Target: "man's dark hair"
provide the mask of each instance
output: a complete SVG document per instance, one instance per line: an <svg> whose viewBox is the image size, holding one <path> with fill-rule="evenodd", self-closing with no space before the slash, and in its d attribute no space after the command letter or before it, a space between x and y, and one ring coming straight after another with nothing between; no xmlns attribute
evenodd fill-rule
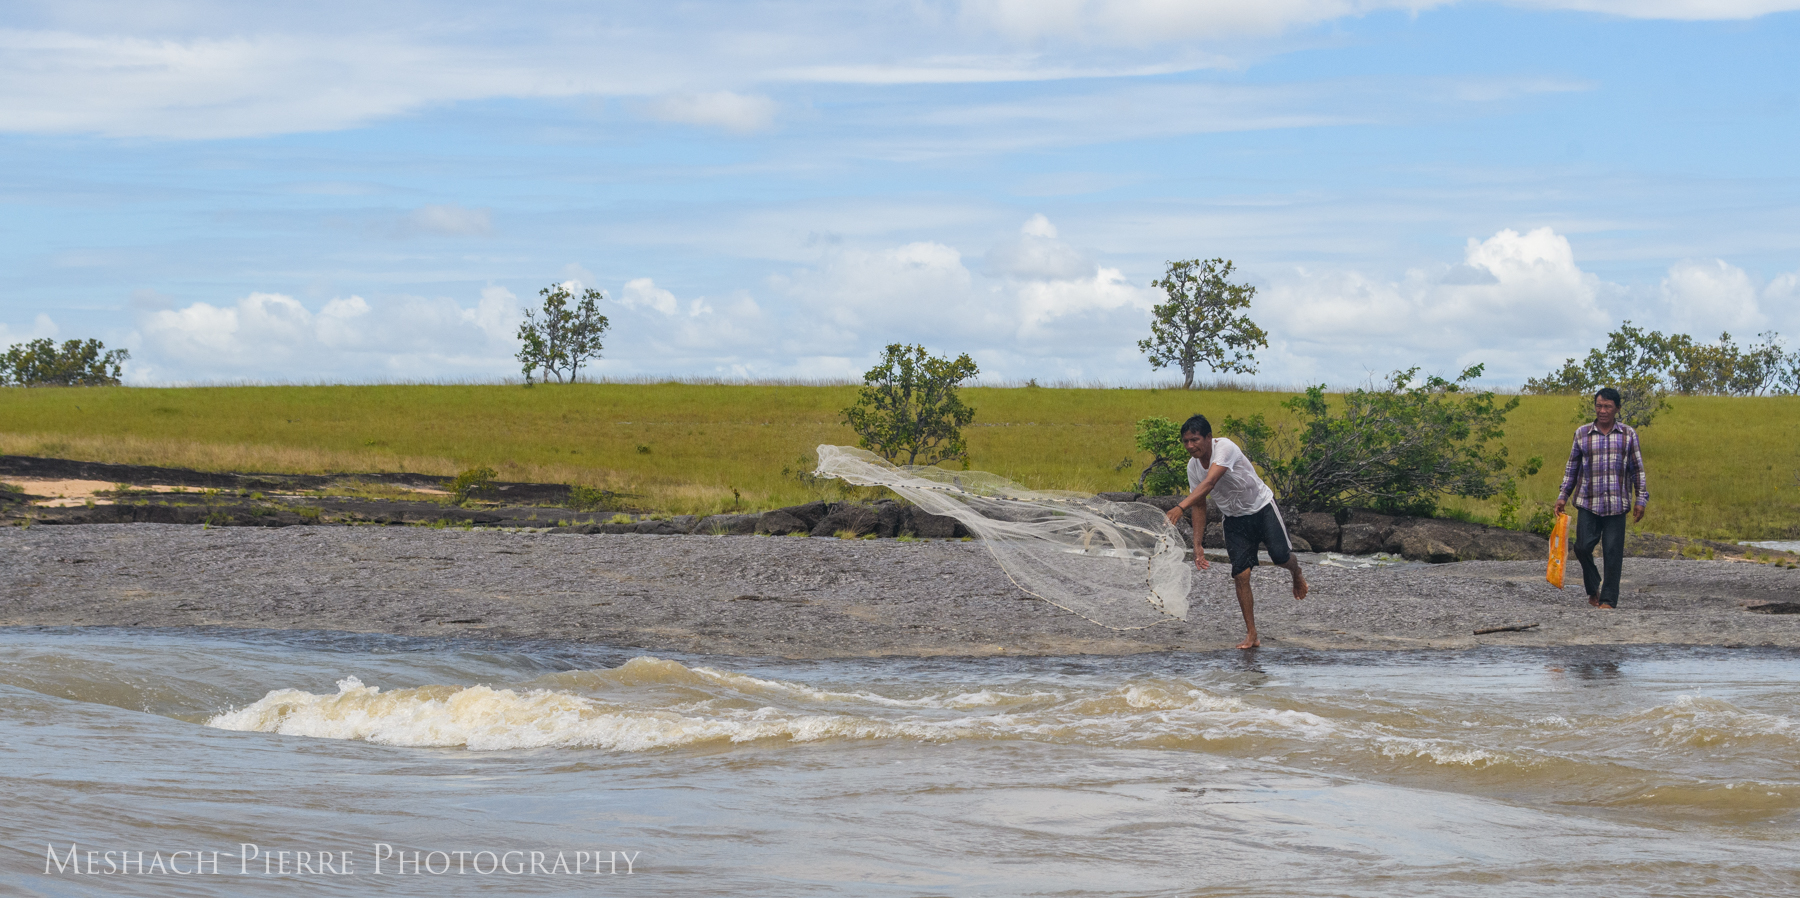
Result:
<svg viewBox="0 0 1800 898"><path fill-rule="evenodd" d="M1212 437L1212 429L1210 423L1204 415L1196 414L1185 421L1180 431L1180 435L1184 436L1191 433L1204 437Z"/></svg>
<svg viewBox="0 0 1800 898"><path fill-rule="evenodd" d="M1594 397L1596 400L1601 399L1606 399L1613 403L1616 409L1622 407L1622 397L1618 390L1612 387L1603 387L1596 392Z"/></svg>

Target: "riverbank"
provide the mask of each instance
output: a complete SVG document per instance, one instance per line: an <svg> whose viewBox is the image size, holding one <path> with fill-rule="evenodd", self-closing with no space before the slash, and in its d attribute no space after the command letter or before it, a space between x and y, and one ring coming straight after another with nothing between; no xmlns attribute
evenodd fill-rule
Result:
<svg viewBox="0 0 1800 898"><path fill-rule="evenodd" d="M351 631L426 636L562 640L666 651L795 658L1103 654L1224 650L1240 639L1242 626L1223 564L1197 577L1190 618L1139 631L1110 631L1022 593L1008 581L979 542L530 533L387 527L208 528L155 524L0 529L0 627L107 626ZM1284 571L1262 569L1255 576L1264 649L1456 649L1484 645L1680 644L1800 647L1800 614L1771 613L1800 603L1800 570L1734 561L1629 559L1618 612L1587 607L1576 579L1562 592L1542 582L1542 562L1465 562L1358 570L1328 566L1306 555L1312 597L1293 602ZM1535 629L1475 636L1473 630L1530 623Z"/></svg>
<svg viewBox="0 0 1800 898"><path fill-rule="evenodd" d="M694 515L761 511L841 496L801 476L812 469L818 444L854 445L841 410L856 399L854 386L662 384L305 386L154 388L41 388L0 391L0 453L221 472L260 471L312 476L360 472L415 472L444 479L486 465L503 481L580 485L630 497L630 508ZM1681 397L1642 435L1652 497L1643 530L1724 541L1800 538L1794 449L1800 397ZM1264 414L1272 424L1295 423L1281 405L1289 392L1060 388L965 388L961 397L977 414L966 430L971 466L1031 487L1096 493L1130 488L1150 457L1135 448L1135 422L1153 416L1178 421L1202 412L1215 422ZM1540 455L1547 463L1519 483L1523 518L1554 502L1574 426L1572 396L1526 396L1507 420L1504 442L1514 463ZM1449 498L1443 508L1489 522L1499 520L1499 501Z"/></svg>

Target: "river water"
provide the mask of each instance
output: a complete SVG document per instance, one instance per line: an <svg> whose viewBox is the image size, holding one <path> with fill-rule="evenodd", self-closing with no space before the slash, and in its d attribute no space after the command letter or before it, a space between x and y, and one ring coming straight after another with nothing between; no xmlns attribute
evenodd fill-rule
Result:
<svg viewBox="0 0 1800 898"><path fill-rule="evenodd" d="M1410 653L1269 652L1103 658L793 661L660 655L549 643L508 644L298 633L65 630L0 630L0 894L63 896L604 894L705 896L1768 895L1800 893L1800 653L1653 647Z"/></svg>

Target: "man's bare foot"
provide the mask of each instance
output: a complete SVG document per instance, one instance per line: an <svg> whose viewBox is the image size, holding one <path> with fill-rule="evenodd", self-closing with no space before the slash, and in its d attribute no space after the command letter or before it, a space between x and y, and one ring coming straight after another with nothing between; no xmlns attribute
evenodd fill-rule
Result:
<svg viewBox="0 0 1800 898"><path fill-rule="evenodd" d="M1297 601L1305 599L1308 595L1310 591L1310 585L1303 577L1299 577L1294 582L1293 591L1294 599Z"/></svg>
<svg viewBox="0 0 1800 898"><path fill-rule="evenodd" d="M1248 636L1235 647L1238 649L1251 649L1260 647L1260 640L1254 636Z"/></svg>
<svg viewBox="0 0 1800 898"><path fill-rule="evenodd" d="M1595 607L1601 610L1616 610L1616 606L1603 603L1596 602Z"/></svg>
<svg viewBox="0 0 1800 898"><path fill-rule="evenodd" d="M1589 604L1595 608L1602 607L1596 595L1589 595L1587 598Z"/></svg>

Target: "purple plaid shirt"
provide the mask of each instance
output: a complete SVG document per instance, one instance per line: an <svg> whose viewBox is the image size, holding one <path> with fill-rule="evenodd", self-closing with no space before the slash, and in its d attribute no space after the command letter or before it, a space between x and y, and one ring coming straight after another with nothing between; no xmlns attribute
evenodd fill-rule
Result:
<svg viewBox="0 0 1800 898"><path fill-rule="evenodd" d="M1575 487L1574 504L1602 516L1623 514L1632 507L1627 491L1628 480L1635 490L1637 506L1647 503L1647 484L1637 435L1634 429L1621 423L1615 424L1611 434L1602 433L1595 424L1589 423L1577 428L1559 494L1559 502L1570 498L1571 489Z"/></svg>

